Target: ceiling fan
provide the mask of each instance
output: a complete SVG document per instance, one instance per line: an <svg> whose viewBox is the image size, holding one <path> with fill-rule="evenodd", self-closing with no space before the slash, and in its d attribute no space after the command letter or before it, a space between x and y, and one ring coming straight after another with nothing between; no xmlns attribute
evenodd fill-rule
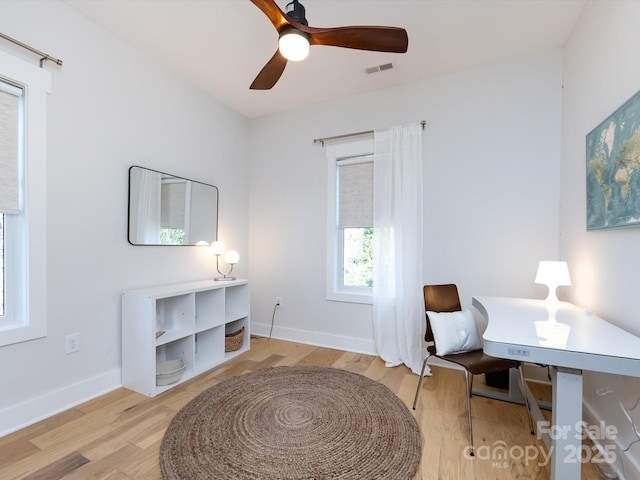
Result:
<svg viewBox="0 0 640 480"><path fill-rule="evenodd" d="M282 75L288 60L301 60L307 57L309 45L321 45L341 47L363 50L398 53L406 53L408 46L408 38L407 33L404 29L396 27L374 26L351 26L328 28L319 28L309 27L305 15L305 7L297 0L293 0L287 6L289 10L285 14L277 5L274 0L251 0L269 19L279 33L279 48L259 73L251 85L250 89L264 90L271 89Z"/></svg>

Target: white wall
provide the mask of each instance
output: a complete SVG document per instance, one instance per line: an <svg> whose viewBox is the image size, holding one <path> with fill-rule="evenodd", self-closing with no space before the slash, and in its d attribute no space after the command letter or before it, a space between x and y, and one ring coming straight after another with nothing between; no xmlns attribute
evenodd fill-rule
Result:
<svg viewBox="0 0 640 480"><path fill-rule="evenodd" d="M322 146L311 143L314 138L361 131L424 120L425 223L423 279L425 283L458 282L463 304L470 307L471 295L544 296L547 287L536 286L533 281L539 259L558 259L561 101L561 52L555 51L344 99L251 121L250 164L250 253L252 289L252 321L256 332L268 334L276 295L284 298L283 308L276 312L273 334L278 337L348 349L374 352L370 306L326 301L326 163Z"/></svg>
<svg viewBox="0 0 640 480"><path fill-rule="evenodd" d="M573 302L593 310L600 316L635 334L640 336L640 296L637 291L640 280L640 228L586 232L585 136L609 115L640 89L640 64L637 60L640 47L640 31L637 27L640 17L640 3L633 1L589 2L586 7L565 49L562 142L561 207L561 229L560 246L562 257L569 262L573 284L569 290ZM640 395L640 379L588 374L585 378L585 413L595 418L617 425L620 430L618 441L620 447L626 448L634 437L613 395L598 396L596 390L612 388L621 399L627 408L631 408ZM630 449L630 456L637 465L624 464L628 479L640 479L640 443ZM636 408L634 415L636 423L640 425L640 408ZM626 457L618 452L619 457Z"/></svg>
<svg viewBox="0 0 640 480"><path fill-rule="evenodd" d="M3 381L0 387L0 435L18 426L120 385L120 294L125 289L213 277L216 262L200 247L134 247L127 243L127 193L128 169L133 163L219 186L220 192L220 238L246 257L237 267L241 276L247 275L248 228L247 155L246 141L249 125L246 119L175 76L59 1L2 1L0 7L0 31L63 60L62 68L48 63L45 68L52 72L53 92L48 102L47 231L48 275L48 336L42 339L0 348ZM64 355L65 335L80 332L81 352ZM36 64L39 58L1 41L0 48Z"/></svg>

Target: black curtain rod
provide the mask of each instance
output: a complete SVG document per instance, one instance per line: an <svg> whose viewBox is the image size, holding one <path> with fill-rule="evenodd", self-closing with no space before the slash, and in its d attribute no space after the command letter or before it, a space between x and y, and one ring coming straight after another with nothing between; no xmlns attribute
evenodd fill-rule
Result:
<svg viewBox="0 0 640 480"><path fill-rule="evenodd" d="M45 61L51 61L55 63L60 66L63 66L63 61L59 59L53 57L19 41L0 32L0 37L16 45L32 52L40 56L40 67L42 68Z"/></svg>
<svg viewBox="0 0 640 480"><path fill-rule="evenodd" d="M320 143L324 146L325 141L337 140L341 139L370 134L374 133L374 130L365 131L353 133L334 136L319 138L313 140L313 144ZM419 123L424 131L427 121L423 120Z"/></svg>

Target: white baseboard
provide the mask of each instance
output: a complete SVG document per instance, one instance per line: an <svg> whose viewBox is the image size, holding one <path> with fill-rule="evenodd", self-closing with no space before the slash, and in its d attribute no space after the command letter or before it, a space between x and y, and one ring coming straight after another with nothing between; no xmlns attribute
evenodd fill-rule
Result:
<svg viewBox="0 0 640 480"><path fill-rule="evenodd" d="M329 348L370 355L377 355L373 339L369 340L360 338L342 336L318 332L281 327L275 326L272 333L272 338L305 344ZM251 323L251 333L258 336L269 337L270 325Z"/></svg>
<svg viewBox="0 0 640 480"><path fill-rule="evenodd" d="M4 409L0 411L0 437L1 437L80 404L116 389L122 386L120 369L114 369L99 375L59 389Z"/></svg>

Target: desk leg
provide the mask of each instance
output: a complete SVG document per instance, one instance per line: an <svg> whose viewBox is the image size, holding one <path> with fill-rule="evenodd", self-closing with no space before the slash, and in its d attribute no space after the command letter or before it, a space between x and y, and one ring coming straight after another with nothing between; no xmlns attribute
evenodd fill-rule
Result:
<svg viewBox="0 0 640 480"><path fill-rule="evenodd" d="M583 384L582 371L578 370L553 367L552 372L553 391L552 422L550 429L552 454L551 467L551 480L580 480L581 470L581 438L582 406Z"/></svg>

